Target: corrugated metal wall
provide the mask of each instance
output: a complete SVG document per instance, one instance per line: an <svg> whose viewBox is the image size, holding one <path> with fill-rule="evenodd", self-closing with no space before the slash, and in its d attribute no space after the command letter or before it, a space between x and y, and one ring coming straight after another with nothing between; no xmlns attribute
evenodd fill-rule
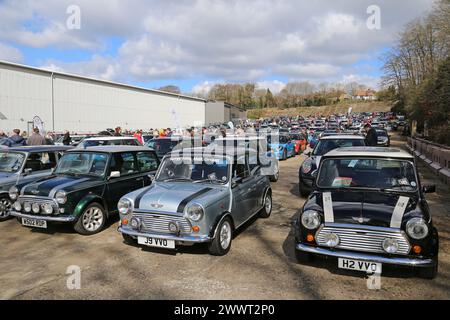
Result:
<svg viewBox="0 0 450 320"><path fill-rule="evenodd" d="M161 94L149 91L59 74L55 74L53 83L54 87L54 122L56 131L68 130L79 133L86 132L94 132L118 126L129 129L172 128L179 126L203 125L205 121L205 101ZM37 115L44 121L46 130L52 130L52 88L51 73L2 64L0 66L0 111L8 120L0 120L0 130L10 131L15 128L26 130L27 122Z"/></svg>

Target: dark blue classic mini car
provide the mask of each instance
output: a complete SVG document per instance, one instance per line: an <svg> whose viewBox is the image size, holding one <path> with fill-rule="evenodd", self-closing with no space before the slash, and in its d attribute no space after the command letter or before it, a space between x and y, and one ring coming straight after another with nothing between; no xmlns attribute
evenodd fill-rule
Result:
<svg viewBox="0 0 450 320"><path fill-rule="evenodd" d="M301 213L295 223L295 240L297 259L302 262L311 260L314 255L319 255L338 258L338 268L380 273L383 264L416 267L421 277L432 278L436 276L438 268L438 233L434 225L423 193L435 192L435 186L422 186L415 165L415 159L409 154L398 149L365 147L363 148L341 148L327 153L322 159L313 188L313 192L304 206Z"/></svg>

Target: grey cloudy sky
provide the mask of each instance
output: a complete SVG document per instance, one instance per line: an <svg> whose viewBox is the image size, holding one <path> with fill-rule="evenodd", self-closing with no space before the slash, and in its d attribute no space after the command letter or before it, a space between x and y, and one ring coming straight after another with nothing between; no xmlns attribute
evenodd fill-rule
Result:
<svg viewBox="0 0 450 320"><path fill-rule="evenodd" d="M379 78L379 55L394 43L398 34L406 23L430 10L433 4L433 0L319 0L315 1L285 0L196 0L167 0L163 1L117 0L26 0L20 1L2 0L0 4L0 59L118 81L154 87L170 83L178 85L186 92L206 90L217 82L254 82L278 92L288 80L309 80L313 82L360 81L376 87ZM369 30L366 25L367 9L372 4L381 8L381 30ZM69 30L66 25L68 16L66 12L68 5L77 5L81 11L81 30Z"/></svg>

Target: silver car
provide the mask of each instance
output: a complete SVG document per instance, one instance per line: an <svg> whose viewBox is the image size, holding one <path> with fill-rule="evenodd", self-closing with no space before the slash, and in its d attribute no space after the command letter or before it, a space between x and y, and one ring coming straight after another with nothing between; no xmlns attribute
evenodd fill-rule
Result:
<svg viewBox="0 0 450 320"><path fill-rule="evenodd" d="M68 150L71 147L59 146L29 146L25 147L17 147L0 149L0 221L7 220L10 216L9 212L11 208L12 201L17 199L10 199L9 192L10 188L19 183L30 183L42 178L48 177L52 174L52 170L56 165L63 152Z"/></svg>
<svg viewBox="0 0 450 320"><path fill-rule="evenodd" d="M230 249L234 231L258 214L263 218L268 218L272 210L272 193L269 178L261 173L262 168L271 164L262 164L245 149L238 148L233 151L206 155L203 147L172 152L164 158L155 177L152 186L127 194L119 201L118 208L121 216L119 229L126 243L136 243L152 247L174 249L179 245L191 245L197 243L208 243L209 253L213 255L225 255Z"/></svg>

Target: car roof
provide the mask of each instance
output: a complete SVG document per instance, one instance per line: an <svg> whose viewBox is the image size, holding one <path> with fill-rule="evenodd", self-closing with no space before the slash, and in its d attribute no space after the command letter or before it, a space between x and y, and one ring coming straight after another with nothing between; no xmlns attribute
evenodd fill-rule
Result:
<svg viewBox="0 0 450 320"><path fill-rule="evenodd" d="M46 145L41 145L39 146L29 146L13 147L2 150L3 151L25 152L39 152L64 151L68 150L73 149L73 146L66 146Z"/></svg>
<svg viewBox="0 0 450 320"><path fill-rule="evenodd" d="M214 149L214 152L208 151L207 152L208 148L200 147L192 148L185 148L172 151L169 155L179 155L181 152L181 155L187 156L191 154L196 155L219 156L217 157L224 156L230 156L228 157L236 156L240 156L250 152L252 149L241 147L223 148L219 147Z"/></svg>
<svg viewBox="0 0 450 320"><path fill-rule="evenodd" d="M347 147L335 149L331 151L324 155L324 157L370 157L389 158L414 159L412 155L403 150L397 148L383 147Z"/></svg>
<svg viewBox="0 0 450 320"><path fill-rule="evenodd" d="M105 136L103 137L93 137L85 139L85 141L102 141L119 140L137 140L137 139L131 136Z"/></svg>
<svg viewBox="0 0 450 320"><path fill-rule="evenodd" d="M94 147L80 148L76 148L68 152L93 152L112 153L128 152L141 151L154 151L153 149L143 146L96 146Z"/></svg>
<svg viewBox="0 0 450 320"><path fill-rule="evenodd" d="M364 137L360 135L348 134L343 134L339 135L335 135L325 136L320 139L321 140L350 140L358 139L362 140L365 139Z"/></svg>

